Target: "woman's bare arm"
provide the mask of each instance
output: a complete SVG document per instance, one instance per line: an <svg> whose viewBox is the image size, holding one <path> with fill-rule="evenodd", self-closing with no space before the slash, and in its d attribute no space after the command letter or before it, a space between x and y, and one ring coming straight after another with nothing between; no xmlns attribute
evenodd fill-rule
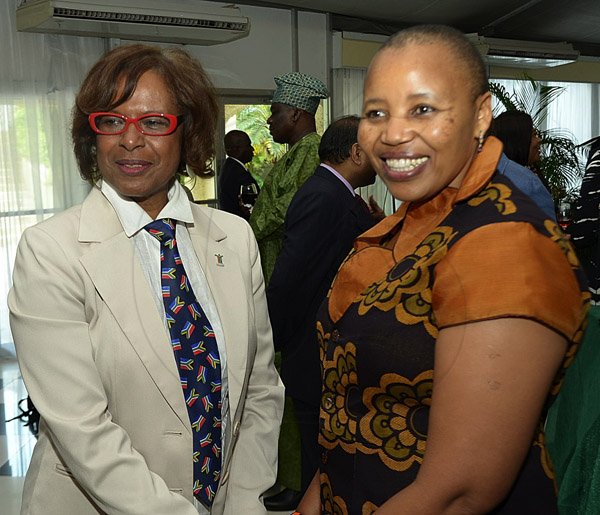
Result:
<svg viewBox="0 0 600 515"><path fill-rule="evenodd" d="M319 470L317 470L297 509L302 515L321 515L320 491Z"/></svg>
<svg viewBox="0 0 600 515"><path fill-rule="evenodd" d="M530 447L537 423L553 379L566 351L566 340L556 332L534 321L516 318L504 318L453 327L441 330L436 345L434 383L426 452L423 463L414 483L391 498L377 511L377 515L394 514L466 514L488 512L506 496L514 481Z"/></svg>

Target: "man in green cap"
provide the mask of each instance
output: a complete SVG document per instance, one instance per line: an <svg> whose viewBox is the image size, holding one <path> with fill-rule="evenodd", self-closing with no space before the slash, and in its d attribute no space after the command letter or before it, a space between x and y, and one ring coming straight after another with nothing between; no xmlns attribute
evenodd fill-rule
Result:
<svg viewBox="0 0 600 515"><path fill-rule="evenodd" d="M292 72L274 78L277 87L272 99L271 114L267 121L274 142L290 145L289 150L273 167L265 181L255 204L249 221L258 242L265 282L269 282L277 258L282 248L285 216L292 199L299 188L314 172L320 161L318 153L320 137L316 132L315 115L321 99L329 96L327 88L320 80L300 72ZM301 499L300 482L300 438L291 399L287 396L279 443L279 459L278 484L285 489L265 499L265 507L272 511L293 510Z"/></svg>
<svg viewBox="0 0 600 515"><path fill-rule="evenodd" d="M268 284L277 257L282 247L284 219L289 205L294 195L299 188L313 173L319 163L318 148L321 137L316 133L315 116L320 100L329 96L327 88L320 80L299 72L292 72L274 78L277 87L272 99L271 114L267 121L274 142L290 145L289 150L274 166L265 181L252 212L250 223L258 242L265 282Z"/></svg>

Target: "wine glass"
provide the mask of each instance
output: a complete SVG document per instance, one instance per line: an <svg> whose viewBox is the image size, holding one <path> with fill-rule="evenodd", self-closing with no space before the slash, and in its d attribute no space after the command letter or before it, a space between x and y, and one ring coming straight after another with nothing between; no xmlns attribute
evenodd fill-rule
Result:
<svg viewBox="0 0 600 515"><path fill-rule="evenodd" d="M571 222L570 206L569 202L565 201L560 201L557 216L557 220L562 229L565 231Z"/></svg>
<svg viewBox="0 0 600 515"><path fill-rule="evenodd" d="M252 207L255 203L258 195L258 189L256 184L251 183L249 184L244 184L240 186L240 197L243 204L248 207Z"/></svg>

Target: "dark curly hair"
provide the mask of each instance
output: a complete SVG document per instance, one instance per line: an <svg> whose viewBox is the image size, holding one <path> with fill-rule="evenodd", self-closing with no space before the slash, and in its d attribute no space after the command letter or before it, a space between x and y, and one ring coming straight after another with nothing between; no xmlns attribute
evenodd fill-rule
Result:
<svg viewBox="0 0 600 515"><path fill-rule="evenodd" d="M181 154L181 161L176 175L184 175L186 165L194 174L201 175L207 173L209 160L214 156L218 106L214 87L200 63L181 48L163 48L142 44L119 46L107 53L94 65L85 78L77 95L72 115L72 141L81 176L94 185L101 177L96 160L96 136L88 123L88 114L100 111L110 111L132 97L141 75L150 70L162 76L184 118Z"/></svg>

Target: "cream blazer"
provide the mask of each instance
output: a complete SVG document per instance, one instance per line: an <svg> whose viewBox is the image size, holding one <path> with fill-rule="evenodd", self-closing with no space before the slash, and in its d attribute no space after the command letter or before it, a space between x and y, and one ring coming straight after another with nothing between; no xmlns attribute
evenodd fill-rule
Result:
<svg viewBox="0 0 600 515"><path fill-rule="evenodd" d="M19 245L9 299L11 325L21 371L28 391L42 417L39 436L25 482L21 514L38 515L137 514L152 515L198 515L192 503L192 441L191 428L167 331L130 241L125 234L112 207L96 187L83 203L26 230ZM227 354L230 412L230 422L223 457L222 477L211 514L266 514L260 495L275 482L277 446L284 390L273 364L273 345L257 246L249 225L237 216L193 204L194 223L188 230L204 271L222 323Z"/></svg>

